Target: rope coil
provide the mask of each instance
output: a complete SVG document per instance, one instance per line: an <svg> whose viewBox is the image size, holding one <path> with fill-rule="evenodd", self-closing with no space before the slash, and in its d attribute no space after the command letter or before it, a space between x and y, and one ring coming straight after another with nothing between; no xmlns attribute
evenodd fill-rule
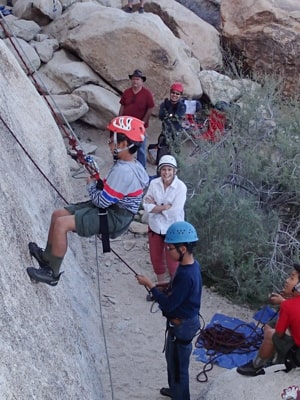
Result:
<svg viewBox="0 0 300 400"><path fill-rule="evenodd" d="M215 324L212 326L206 328L202 328L195 344L195 348L205 348L207 351L208 360L204 365L202 370L196 377L198 382L208 382L207 372L211 371L217 358L225 354L244 354L258 349L263 339L263 329L258 327L260 322L259 320L255 327L249 324L241 324L233 329L227 328L219 324ZM251 334L247 336L243 333L237 330L244 326L252 330Z"/></svg>

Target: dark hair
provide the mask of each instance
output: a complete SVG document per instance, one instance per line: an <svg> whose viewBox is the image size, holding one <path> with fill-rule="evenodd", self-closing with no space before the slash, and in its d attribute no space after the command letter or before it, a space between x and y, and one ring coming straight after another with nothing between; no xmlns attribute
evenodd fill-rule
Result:
<svg viewBox="0 0 300 400"><path fill-rule="evenodd" d="M188 252L188 253L193 254L193 251L196 244L196 242L191 242L193 243L177 243L173 245L177 248L179 248L181 246L185 246Z"/></svg>
<svg viewBox="0 0 300 400"><path fill-rule="evenodd" d="M130 147L128 150L130 154L134 154L137 150L139 146L140 148L141 143L138 143L131 140L125 135L117 132L117 143L120 143L124 141L127 141L129 147L132 143L134 146ZM110 131L110 137L111 139L114 135L114 132L112 131Z"/></svg>

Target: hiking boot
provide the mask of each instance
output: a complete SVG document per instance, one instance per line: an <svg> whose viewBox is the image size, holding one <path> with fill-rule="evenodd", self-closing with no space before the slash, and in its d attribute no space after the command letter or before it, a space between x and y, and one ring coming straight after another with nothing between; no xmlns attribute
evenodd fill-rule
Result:
<svg viewBox="0 0 300 400"><path fill-rule="evenodd" d="M162 396L166 396L171 398L171 392L170 388L162 388L160 389L160 393Z"/></svg>
<svg viewBox="0 0 300 400"><path fill-rule="evenodd" d="M127 6L124 11L127 13L132 13L133 12L132 7Z"/></svg>
<svg viewBox="0 0 300 400"><path fill-rule="evenodd" d="M140 15L141 14L144 13L144 7L140 7L139 10Z"/></svg>
<svg viewBox="0 0 300 400"><path fill-rule="evenodd" d="M36 282L40 282L45 283L51 286L56 286L60 278L61 272L58 276L54 276L53 270L49 267L45 267L37 269L32 267L28 267L27 270L28 276L29 274L30 279Z"/></svg>
<svg viewBox="0 0 300 400"><path fill-rule="evenodd" d="M37 245L36 243L32 242L31 241L28 245L29 251L31 256L35 258L38 261L40 268L48 268L49 266L49 262L45 261L43 258L43 256L44 250Z"/></svg>
<svg viewBox="0 0 300 400"><path fill-rule="evenodd" d="M237 372L242 375L249 376L256 376L265 374L265 371L263 367L254 367L253 362L252 360L250 361L242 366L241 366L237 368Z"/></svg>

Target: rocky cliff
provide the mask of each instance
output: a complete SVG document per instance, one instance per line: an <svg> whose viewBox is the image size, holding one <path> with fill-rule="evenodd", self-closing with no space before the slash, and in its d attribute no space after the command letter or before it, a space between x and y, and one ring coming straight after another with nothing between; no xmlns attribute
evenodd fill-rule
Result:
<svg viewBox="0 0 300 400"><path fill-rule="evenodd" d="M0 254L1 308L1 334L0 399L73 399L103 399L102 392L100 361L104 356L103 341L99 321L99 302L93 281L79 266L79 262L84 263L77 236L72 234L70 246L63 265L68 269L69 279L63 279L56 288L31 283L25 269L33 262L30 258L27 247L29 241L33 240L41 244L45 243L51 212L56 206L65 204L61 197L69 200L72 195L69 182L70 178L65 147L60 133L47 107L27 78L5 45L0 40L0 136L1 150L0 167L1 175ZM72 249L76 249L76 258Z"/></svg>

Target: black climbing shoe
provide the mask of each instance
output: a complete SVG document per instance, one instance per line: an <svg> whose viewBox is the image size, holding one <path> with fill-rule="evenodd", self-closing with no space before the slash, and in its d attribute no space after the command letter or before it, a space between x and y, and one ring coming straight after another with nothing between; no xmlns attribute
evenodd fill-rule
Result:
<svg viewBox="0 0 300 400"><path fill-rule="evenodd" d="M162 388L160 389L160 393L162 396L166 396L171 398L171 392L170 388Z"/></svg>
<svg viewBox="0 0 300 400"><path fill-rule="evenodd" d="M237 372L242 375L248 376L252 376L252 377L265 374L265 371L263 367L257 367L259 368L254 367L252 360L250 361L242 366L241 366L237 368Z"/></svg>
<svg viewBox="0 0 300 400"><path fill-rule="evenodd" d="M32 267L27 267L27 272L29 276L32 281L45 283L51 286L56 286L60 278L61 272L58 276L54 277L53 270L49 267L45 267L37 269Z"/></svg>
<svg viewBox="0 0 300 400"><path fill-rule="evenodd" d="M49 266L49 262L45 261L43 258L43 256L44 250L37 245L36 243L32 242L31 241L28 245L29 251L31 256L35 258L38 261L40 268L48 268Z"/></svg>

